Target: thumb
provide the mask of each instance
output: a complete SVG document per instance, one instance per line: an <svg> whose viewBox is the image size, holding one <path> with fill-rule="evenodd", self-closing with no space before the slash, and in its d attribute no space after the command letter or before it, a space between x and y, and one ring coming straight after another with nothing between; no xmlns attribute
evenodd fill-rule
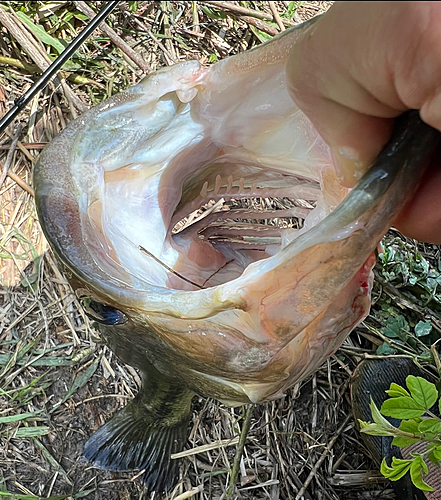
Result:
<svg viewBox="0 0 441 500"><path fill-rule="evenodd" d="M388 75L388 54L385 48L387 33L385 24L389 22L386 10L395 10L386 2L344 2L336 4L324 15L302 33L290 53L287 66L287 82L292 98L310 119L333 153L337 170L343 184L349 187L353 186L366 170L389 138L393 125L393 119L406 109L397 95ZM377 11L379 7L383 10L381 16Z"/></svg>

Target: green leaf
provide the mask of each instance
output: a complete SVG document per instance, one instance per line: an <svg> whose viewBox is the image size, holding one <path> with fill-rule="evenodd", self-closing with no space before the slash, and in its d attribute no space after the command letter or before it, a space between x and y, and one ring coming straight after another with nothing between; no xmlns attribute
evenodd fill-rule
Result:
<svg viewBox="0 0 441 500"><path fill-rule="evenodd" d="M429 459L434 465L439 466L440 462L440 461L435 455L432 449L431 451L429 451L427 456L428 456Z"/></svg>
<svg viewBox="0 0 441 500"><path fill-rule="evenodd" d="M376 354L380 356L380 355L385 356L393 354L397 353L396 352L396 350L392 348L385 342L377 348L376 353Z"/></svg>
<svg viewBox="0 0 441 500"><path fill-rule="evenodd" d="M384 335L390 338L399 338L403 340L407 337L407 333L409 332L409 326L405 317L401 315L396 316L398 317L392 317L388 318L386 326L379 329Z"/></svg>
<svg viewBox="0 0 441 500"><path fill-rule="evenodd" d="M46 435L49 433L50 428L45 426L41 426L39 427L20 427L17 431L12 434L11 433L11 437L18 438L25 438L38 437Z"/></svg>
<svg viewBox="0 0 441 500"><path fill-rule="evenodd" d="M419 432L424 433L427 438L432 439L441 433L441 420L434 418L425 419L420 423L418 428Z"/></svg>
<svg viewBox="0 0 441 500"><path fill-rule="evenodd" d="M46 447L37 439L33 439L35 444L40 450L45 459L47 460L54 470L55 470L61 475L62 475L65 480L68 484L72 486L72 483L69 478L68 475L61 465L60 465L50 453Z"/></svg>
<svg viewBox="0 0 441 500"><path fill-rule="evenodd" d="M25 413L14 415L4 417L0 417L0 424L3 424L15 422L23 420L30 418L34 418L43 411L41 410L37 410L36 412L30 413Z"/></svg>
<svg viewBox="0 0 441 500"><path fill-rule="evenodd" d="M60 54L63 52L66 46L66 42L63 43L59 40L55 38L45 31L41 25L36 25L25 13L21 11L17 11L16 14L29 29L40 39L42 43L51 46ZM63 65L63 69L70 70L74 70L77 66L71 61L65 61L67 62ZM77 52L76 51L72 57L81 58L83 57Z"/></svg>
<svg viewBox="0 0 441 500"><path fill-rule="evenodd" d="M395 436L393 440L392 441L392 445L396 446L401 448L420 441L420 439L399 436Z"/></svg>
<svg viewBox="0 0 441 500"><path fill-rule="evenodd" d="M62 43L47 33L41 25L37 25L23 12L19 11L15 13L31 31L40 39L42 43L52 46L59 54L65 49Z"/></svg>
<svg viewBox="0 0 441 500"><path fill-rule="evenodd" d="M77 20L78 19L82 21L89 21L89 18L85 15L81 13L77 13L79 12L75 13L74 12L74 16Z"/></svg>
<svg viewBox="0 0 441 500"><path fill-rule="evenodd" d="M384 457L381 465L380 470L384 477L388 478L392 481L396 481L400 479L409 471L412 464L413 460L403 460L393 457L391 467L388 467Z"/></svg>
<svg viewBox="0 0 441 500"><path fill-rule="evenodd" d="M371 397L370 407L373 419L376 424L380 425L383 429L388 430L392 432L396 432L396 428L386 419L384 417L380 412L376 405ZM395 399L391 400L392 401Z"/></svg>
<svg viewBox="0 0 441 500"><path fill-rule="evenodd" d="M424 491L436 491L432 487L425 482L422 477L422 472L428 473L428 468L426 464L421 455L417 455L413 461L410 470L411 479L414 485L418 488Z"/></svg>
<svg viewBox="0 0 441 500"><path fill-rule="evenodd" d="M416 325L414 330L417 337L420 337L425 336L430 334L432 330L432 326L430 321L419 321Z"/></svg>
<svg viewBox="0 0 441 500"><path fill-rule="evenodd" d="M227 15L223 12L215 11L209 8L202 5L200 7L203 12L210 18L216 20L222 19L226 19Z"/></svg>
<svg viewBox="0 0 441 500"><path fill-rule="evenodd" d="M389 430L386 430L382 425L374 423L369 423L359 420L360 426L360 432L370 435L383 436L395 436L396 433Z"/></svg>
<svg viewBox="0 0 441 500"><path fill-rule="evenodd" d="M74 495L73 494L73 498L77 499L78 498L82 498L89 495L91 493L97 490L95 489L97 488L93 488L93 489L86 490L79 492Z"/></svg>
<svg viewBox="0 0 441 500"><path fill-rule="evenodd" d="M422 421L422 418L412 419L404 420L400 423L399 430L408 433L417 435L415 437L401 436L398 432L391 443L396 446L401 447L407 446L416 442L420 441L424 438L419 431L419 425Z"/></svg>
<svg viewBox="0 0 441 500"><path fill-rule="evenodd" d="M410 433L414 433L418 434L419 432L419 426L423 419L418 417L419 418L408 419L404 420L400 423L399 428L401 431Z"/></svg>
<svg viewBox="0 0 441 500"><path fill-rule="evenodd" d="M289 2L285 2L285 4L288 3L287 8L287 10L281 16L289 19L293 19L294 15L294 14L298 8L302 6L305 2L303 1L291 1Z"/></svg>
<svg viewBox="0 0 441 500"><path fill-rule="evenodd" d="M418 404L427 409L430 409L436 402L438 398L438 393L434 384L431 383L421 377L417 377L410 375L406 378L406 384L410 392L412 397Z"/></svg>
<svg viewBox="0 0 441 500"><path fill-rule="evenodd" d="M42 497L33 495L21 494L16 493L12 494L8 492L0 491L0 497L6 497L6 500L13 500L11 499L18 500L64 500L70 498L78 498L70 494L62 495L58 495L47 497Z"/></svg>
<svg viewBox="0 0 441 500"><path fill-rule="evenodd" d="M441 460L441 446L431 445L429 447L436 458L436 459Z"/></svg>
<svg viewBox="0 0 441 500"><path fill-rule="evenodd" d="M387 400L383 402L381 409L381 413L386 416L401 419L401 420L406 419L418 417L422 416L425 412L425 408L418 403L413 399L409 397L396 397Z"/></svg>
<svg viewBox="0 0 441 500"><path fill-rule="evenodd" d="M19 360L16 364L20 366L26 364L27 366L31 365L36 366L67 366L72 365L72 361L68 359L64 359L60 357L53 357L49 356L41 358L42 357L35 356L35 361L31 361L27 358ZM4 354L0 354L0 366L5 366L11 360L11 356Z"/></svg>
<svg viewBox="0 0 441 500"><path fill-rule="evenodd" d="M410 394L406 389L399 385L395 383L391 383L389 390L384 391L391 397L395 397L404 396L410 397Z"/></svg>

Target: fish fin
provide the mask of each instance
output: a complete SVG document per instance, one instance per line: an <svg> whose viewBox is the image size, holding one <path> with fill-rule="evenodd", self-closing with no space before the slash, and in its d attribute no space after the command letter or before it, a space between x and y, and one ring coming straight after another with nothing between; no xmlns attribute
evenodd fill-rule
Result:
<svg viewBox="0 0 441 500"><path fill-rule="evenodd" d="M170 488L177 475L179 461L170 459L171 454L181 451L185 442L191 415L191 400L194 393L185 388L177 387L178 382L155 376L153 382L149 377L136 397L125 408L114 415L112 419L94 433L85 444L84 455L86 459L101 468L114 471L139 470L144 472L140 477L149 491L163 492Z"/></svg>

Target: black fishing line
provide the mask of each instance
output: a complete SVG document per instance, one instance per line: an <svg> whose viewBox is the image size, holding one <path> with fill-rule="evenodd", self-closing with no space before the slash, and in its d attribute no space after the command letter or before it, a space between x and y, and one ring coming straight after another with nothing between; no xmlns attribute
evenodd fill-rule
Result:
<svg viewBox="0 0 441 500"><path fill-rule="evenodd" d="M23 108L39 90L43 89L49 82L52 77L56 74L63 65L89 36L95 29L95 28L105 20L113 9L117 6L120 0L113 0L106 3L104 7L89 23L78 36L74 38L70 44L66 48L58 57L47 69L42 75L39 80L32 85L25 94L14 100L14 105L0 120L0 134L7 127Z"/></svg>

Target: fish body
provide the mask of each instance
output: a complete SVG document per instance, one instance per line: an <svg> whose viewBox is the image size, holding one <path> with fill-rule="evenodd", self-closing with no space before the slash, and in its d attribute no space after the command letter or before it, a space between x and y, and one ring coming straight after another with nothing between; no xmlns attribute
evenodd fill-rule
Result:
<svg viewBox="0 0 441 500"><path fill-rule="evenodd" d="M33 173L37 208L42 227L71 284L108 344L123 361L137 367L144 375L144 385L137 397L89 440L84 454L100 466L116 470L142 468L149 489L164 490L174 472L168 456L185 441L185 429L190 417L190 400L194 393L214 397L230 405L259 402L281 397L286 389L315 371L369 312L375 249L396 215L416 189L424 167L438 141L438 133L421 122L416 111L404 116L387 146L372 167L350 192L339 184L327 145L288 95L285 72L286 60L300 30L290 30L265 45L222 61L207 68L192 60L155 72L124 93L112 97L71 123L42 153ZM232 200L265 200L289 199L292 205L280 211L250 206L235 208ZM300 229L261 223L279 217L293 217L301 221Z"/></svg>

